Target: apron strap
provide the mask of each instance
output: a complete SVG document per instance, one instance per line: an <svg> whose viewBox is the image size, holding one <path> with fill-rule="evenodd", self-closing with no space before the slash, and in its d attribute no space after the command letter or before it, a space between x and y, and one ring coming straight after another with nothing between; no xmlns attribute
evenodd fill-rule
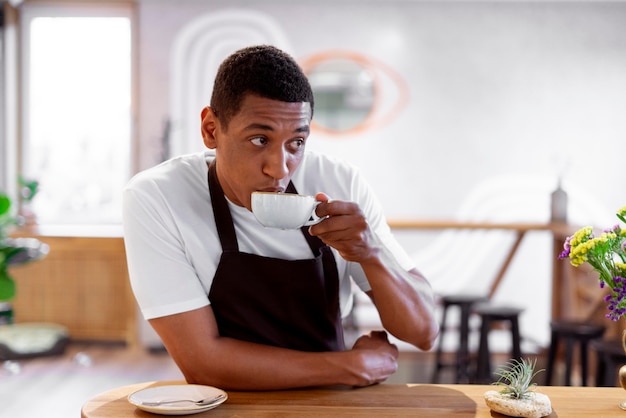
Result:
<svg viewBox="0 0 626 418"><path fill-rule="evenodd" d="M217 178L215 159L209 164L208 177L208 183L217 230L223 251L231 251L238 252L238 245L234 225L230 211L222 189Z"/></svg>

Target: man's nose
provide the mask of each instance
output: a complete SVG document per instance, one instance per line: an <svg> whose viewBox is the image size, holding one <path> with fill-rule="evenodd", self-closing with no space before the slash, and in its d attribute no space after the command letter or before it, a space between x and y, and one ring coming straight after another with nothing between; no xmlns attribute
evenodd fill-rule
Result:
<svg viewBox="0 0 626 418"><path fill-rule="evenodd" d="M282 179L289 174L288 162L289 156L285 150L281 149L277 149L271 153L266 161L264 169L265 174L270 176L275 179Z"/></svg>

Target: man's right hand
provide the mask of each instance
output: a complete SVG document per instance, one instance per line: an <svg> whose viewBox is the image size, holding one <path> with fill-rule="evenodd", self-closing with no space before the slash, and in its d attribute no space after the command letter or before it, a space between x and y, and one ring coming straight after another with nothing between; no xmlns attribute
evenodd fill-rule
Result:
<svg viewBox="0 0 626 418"><path fill-rule="evenodd" d="M366 386L382 382L389 378L398 368L397 360L399 352L396 346L389 342L386 331L373 331L368 334L362 336L357 339L352 349L354 354L358 354L355 366L355 370L357 381L354 386Z"/></svg>

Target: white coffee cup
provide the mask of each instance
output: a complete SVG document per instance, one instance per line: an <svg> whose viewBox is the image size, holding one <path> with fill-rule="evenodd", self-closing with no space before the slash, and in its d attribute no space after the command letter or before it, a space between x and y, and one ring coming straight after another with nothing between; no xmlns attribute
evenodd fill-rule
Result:
<svg viewBox="0 0 626 418"><path fill-rule="evenodd" d="M313 196L285 193L263 192L253 192L251 200L252 211L257 220L264 226L269 227L283 229L295 229L305 226L313 225L320 222L324 219L317 216L315 210L320 202L315 200Z"/></svg>

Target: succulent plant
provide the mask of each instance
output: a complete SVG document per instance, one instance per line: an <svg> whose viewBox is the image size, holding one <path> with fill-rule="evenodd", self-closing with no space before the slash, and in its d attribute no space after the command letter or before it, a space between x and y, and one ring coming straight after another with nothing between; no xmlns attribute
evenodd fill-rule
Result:
<svg viewBox="0 0 626 418"><path fill-rule="evenodd" d="M536 360L522 359L520 360L512 359L504 365L497 369L495 373L499 377L498 381L492 384L505 387L499 393L512 399L527 399L531 397L533 393L532 389L537 385L532 381L536 375L544 369L534 371L536 364Z"/></svg>

